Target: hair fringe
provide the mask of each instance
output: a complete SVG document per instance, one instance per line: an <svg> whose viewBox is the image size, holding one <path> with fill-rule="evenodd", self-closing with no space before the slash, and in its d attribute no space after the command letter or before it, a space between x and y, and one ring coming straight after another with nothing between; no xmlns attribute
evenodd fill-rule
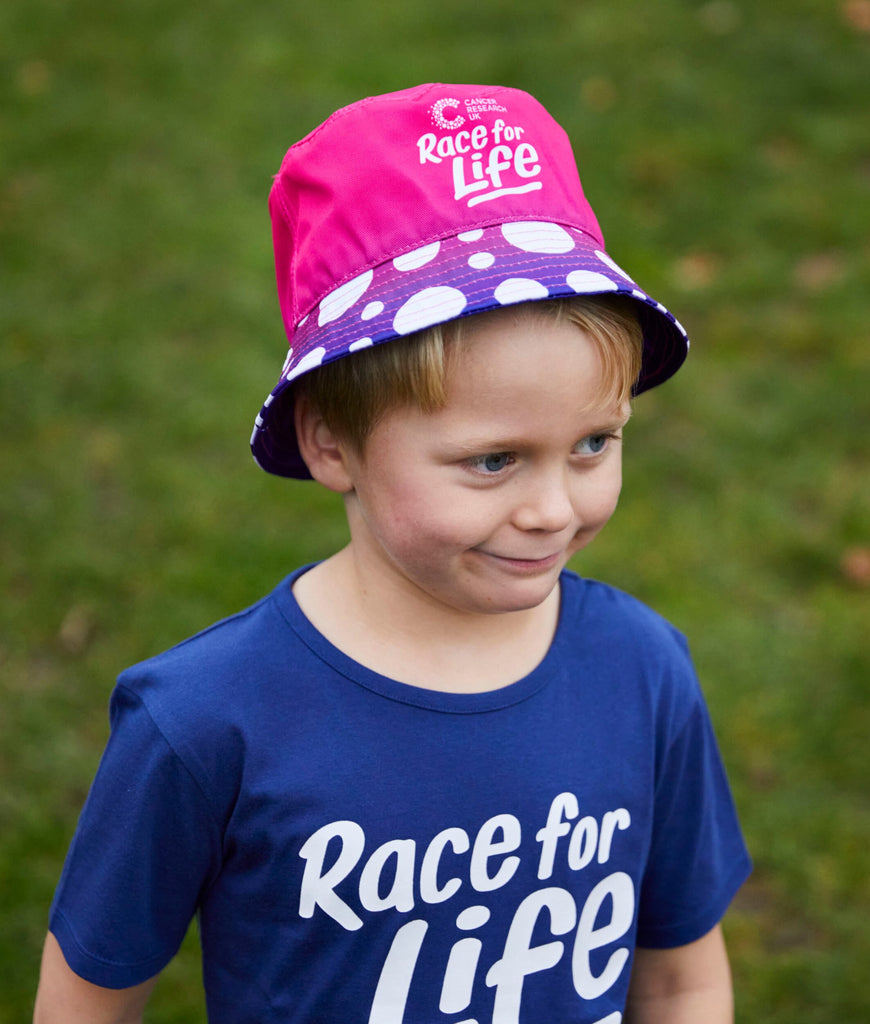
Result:
<svg viewBox="0 0 870 1024"><path fill-rule="evenodd" d="M367 348L322 366L299 378L292 388L292 398L303 393L320 412L329 428L361 454L367 439L379 420L391 409L411 404L428 413L443 407L447 400L446 385L449 369L461 352L466 321L460 319L422 330L403 339ZM548 300L513 307L577 325L596 343L602 366L602 401L619 405L629 400L641 368L643 338L634 300L616 294ZM274 410L276 441L293 431L293 400L283 402ZM502 315L512 307L475 315L475 318Z"/></svg>

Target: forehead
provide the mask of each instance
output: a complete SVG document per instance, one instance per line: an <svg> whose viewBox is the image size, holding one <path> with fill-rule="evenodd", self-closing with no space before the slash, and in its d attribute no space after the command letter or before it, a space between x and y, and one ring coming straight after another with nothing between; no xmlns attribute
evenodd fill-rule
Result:
<svg viewBox="0 0 870 1024"><path fill-rule="evenodd" d="M365 446L370 454L375 449L437 449L444 443L450 448L527 448L551 445L561 450L574 444L586 434L616 429L628 418L629 406L614 399L609 389L602 386L602 369L599 349L582 329L569 322L523 312L516 315L501 312L497 315L471 319L450 353L445 383L446 401L440 408L428 412L415 405L395 408L379 421Z"/></svg>
<svg viewBox="0 0 870 1024"><path fill-rule="evenodd" d="M457 343L451 347L447 361L446 386L448 405L466 402L472 404L493 401L539 400L545 402L562 396L585 405L601 391L603 371L601 356L597 345L588 333L576 325L525 305L472 317L464 322Z"/></svg>

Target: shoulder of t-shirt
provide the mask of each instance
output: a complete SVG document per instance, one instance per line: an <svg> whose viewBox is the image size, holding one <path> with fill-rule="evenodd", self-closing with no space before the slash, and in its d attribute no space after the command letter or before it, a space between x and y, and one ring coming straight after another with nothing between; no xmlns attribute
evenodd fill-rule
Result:
<svg viewBox="0 0 870 1024"><path fill-rule="evenodd" d="M610 584L593 579L582 577L571 571L566 571L562 573L563 600L566 607L588 619L592 619L615 635L623 635L638 640L654 641L686 650L688 646L685 636L678 628L657 611L636 597Z"/></svg>
<svg viewBox="0 0 870 1024"><path fill-rule="evenodd" d="M661 711L670 708L687 710L704 702L687 641L683 634L660 614L638 599L611 585L565 573L563 577L563 619L556 637L566 662L583 671L593 671L602 678L608 692L619 692L626 701L649 701ZM681 710L675 717L684 717Z"/></svg>
<svg viewBox="0 0 870 1024"><path fill-rule="evenodd" d="M228 711L231 705L255 698L258 688L277 675L286 674L288 662L288 648L294 634L286 619L281 598L282 587L289 589L289 577L269 594L250 606L213 624L166 650L125 670L118 678L118 686L133 692L144 704L158 725L181 714L195 714L198 707L209 707L211 714L221 714L221 709Z"/></svg>

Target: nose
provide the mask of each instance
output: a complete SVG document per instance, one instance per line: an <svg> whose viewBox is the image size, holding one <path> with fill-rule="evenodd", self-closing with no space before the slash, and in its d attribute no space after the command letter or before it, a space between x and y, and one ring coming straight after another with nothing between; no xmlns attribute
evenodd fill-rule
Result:
<svg viewBox="0 0 870 1024"><path fill-rule="evenodd" d="M575 513L566 472L560 467L551 472L534 474L527 480L523 482L523 488L514 510L513 519L515 526L524 531L541 531L557 533L566 529L573 521Z"/></svg>

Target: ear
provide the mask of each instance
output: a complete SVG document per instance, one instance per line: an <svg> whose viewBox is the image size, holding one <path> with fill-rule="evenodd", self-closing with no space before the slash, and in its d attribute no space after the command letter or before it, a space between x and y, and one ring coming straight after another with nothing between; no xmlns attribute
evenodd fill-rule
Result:
<svg viewBox="0 0 870 1024"><path fill-rule="evenodd" d="M295 400L294 417L298 447L312 478L334 492L345 494L354 490L346 456L346 445L339 440L325 422L321 414L303 393Z"/></svg>

